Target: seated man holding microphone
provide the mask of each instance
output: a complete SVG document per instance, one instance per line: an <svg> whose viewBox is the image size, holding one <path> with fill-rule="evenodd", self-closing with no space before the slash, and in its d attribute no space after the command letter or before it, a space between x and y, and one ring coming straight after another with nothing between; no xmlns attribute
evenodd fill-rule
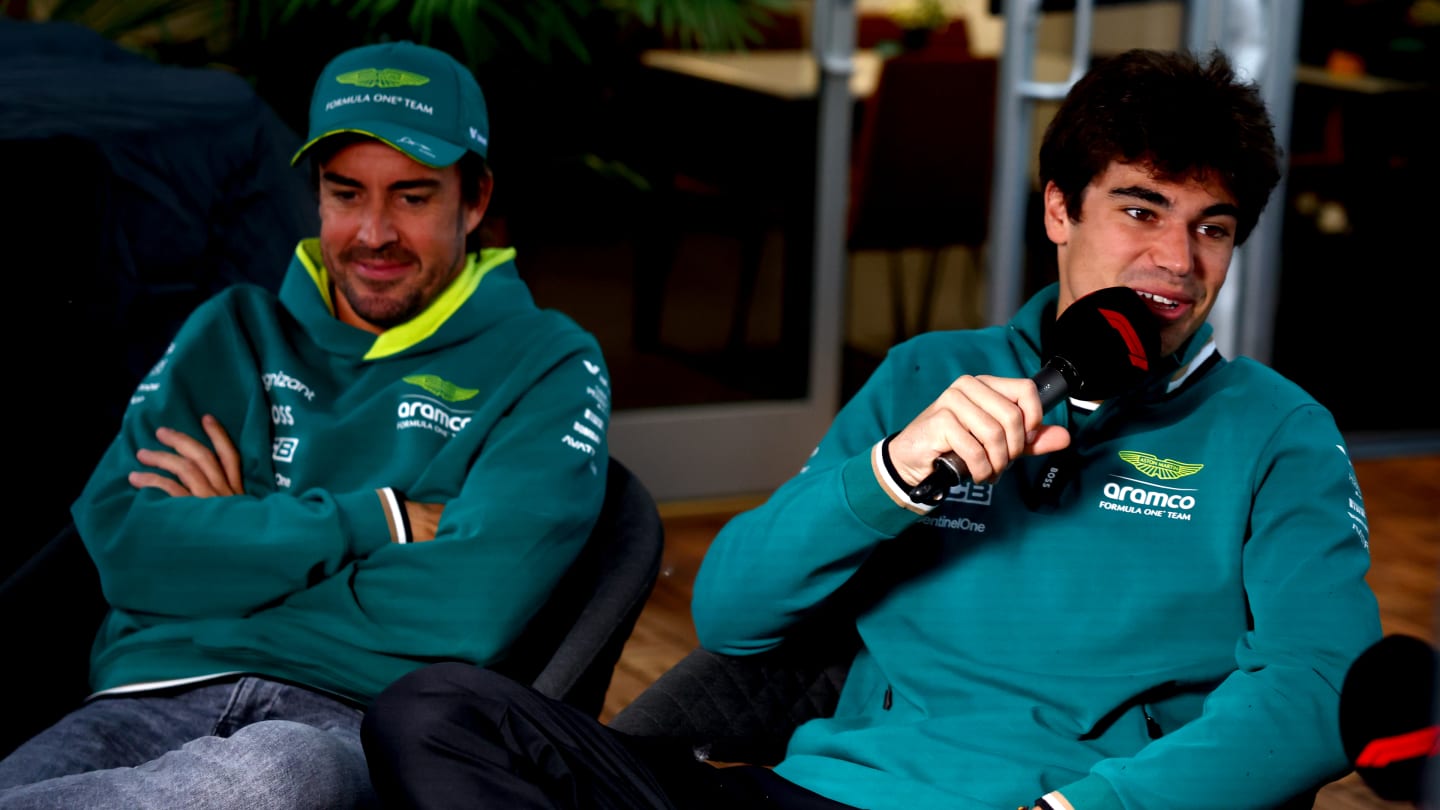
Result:
<svg viewBox="0 0 1440 810"><path fill-rule="evenodd" d="M777 767L714 767L660 741L623 735L525 688L477 668L441 664L409 674L385 691L365 719L364 738L376 789L397 807L772 808L907 810L1274 809L1349 769L1335 722L1341 682L1351 661L1381 636L1376 600L1365 581L1369 541L1363 503L1343 439L1330 413L1300 388L1256 361L1221 357L1207 323L1236 248L1249 236L1280 176L1271 120L1254 85L1239 80L1224 56L1136 50L1100 60L1071 90L1046 132L1039 156L1045 231L1057 250L1058 282L1038 292L1004 327L925 334L898 346L840 413L802 470L760 506L734 518L716 537L697 576L692 610L701 645L714 652L743 657L776 649L808 618L854 587L881 585L853 618L861 641L834 715L802 724ZM1115 382L1109 368L1053 375L1074 345L1098 336L1117 344ZM1081 314L1100 326L1076 332L1066 325ZM942 459L959 472L932 487Z"/></svg>

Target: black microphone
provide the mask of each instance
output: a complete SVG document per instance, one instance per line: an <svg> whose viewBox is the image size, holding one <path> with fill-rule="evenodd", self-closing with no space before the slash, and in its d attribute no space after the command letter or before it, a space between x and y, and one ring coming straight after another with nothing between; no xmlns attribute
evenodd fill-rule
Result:
<svg viewBox="0 0 1440 810"><path fill-rule="evenodd" d="M1425 641L1410 635L1392 634L1373 644L1354 661L1343 681L1339 704L1340 734L1345 753L1364 783L1378 796L1386 800L1415 803L1425 800L1425 771L1440 750L1440 734L1435 715L1437 650Z"/></svg>
<svg viewBox="0 0 1440 810"><path fill-rule="evenodd" d="M1047 342L1053 346L1053 353L1032 378L1037 387L1043 410L1047 411L1070 396L1095 400L1113 397L1139 384L1159 357L1159 326L1143 300L1133 290L1122 286L1101 289L1077 299L1057 319ZM935 461L933 472L908 492L910 499L917 503L939 503L949 489L956 485L966 473L963 462L954 453L946 453Z"/></svg>

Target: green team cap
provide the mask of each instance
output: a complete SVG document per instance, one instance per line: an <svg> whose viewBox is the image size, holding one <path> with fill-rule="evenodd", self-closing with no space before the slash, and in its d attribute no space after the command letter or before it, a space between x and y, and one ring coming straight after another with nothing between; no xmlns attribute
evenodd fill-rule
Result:
<svg viewBox="0 0 1440 810"><path fill-rule="evenodd" d="M358 47L339 54L324 68L316 84L310 107L308 139L290 161L296 165L316 143L335 134L356 133L374 137L429 167L445 167L457 162L467 150L486 157L489 133L488 113L482 92L472 73L443 51L403 41Z"/></svg>

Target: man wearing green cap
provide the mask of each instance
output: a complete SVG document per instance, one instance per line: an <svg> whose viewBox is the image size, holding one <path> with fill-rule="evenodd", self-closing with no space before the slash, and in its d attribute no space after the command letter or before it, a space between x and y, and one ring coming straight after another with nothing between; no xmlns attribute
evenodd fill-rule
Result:
<svg viewBox="0 0 1440 810"><path fill-rule="evenodd" d="M362 709L387 683L427 662L451 658L485 665L499 662L581 548L603 501L609 394L607 374L596 340L564 316L537 308L516 272L513 249L466 250L489 202L488 118L481 91L469 71L440 51L403 42L356 48L335 58L320 75L312 101L309 138L293 160L310 159L318 187L321 234L299 244L278 296L253 286L234 286L198 307L133 395L120 431L71 511L98 571L110 609L92 647L90 700L0 762L0 808L128 806L280 808L354 806L374 803L359 736Z"/></svg>

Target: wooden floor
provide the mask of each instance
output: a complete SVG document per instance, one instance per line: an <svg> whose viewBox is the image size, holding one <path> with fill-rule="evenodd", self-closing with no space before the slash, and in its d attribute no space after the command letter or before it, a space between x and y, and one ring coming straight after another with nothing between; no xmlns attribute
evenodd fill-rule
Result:
<svg viewBox="0 0 1440 810"><path fill-rule="evenodd" d="M1372 568L1367 578L1378 596L1384 633L1406 633L1437 643L1436 615L1440 597L1440 454L1356 461L1355 466L1365 500L1371 534ZM609 719L652 681L697 645L688 609L694 575L709 542L733 513L757 504L758 499L740 499L723 503L691 504L660 504L666 531L666 548L660 579L618 663L601 719ZM1413 806L1380 800L1353 774L1321 790L1315 810L1399 810Z"/></svg>

